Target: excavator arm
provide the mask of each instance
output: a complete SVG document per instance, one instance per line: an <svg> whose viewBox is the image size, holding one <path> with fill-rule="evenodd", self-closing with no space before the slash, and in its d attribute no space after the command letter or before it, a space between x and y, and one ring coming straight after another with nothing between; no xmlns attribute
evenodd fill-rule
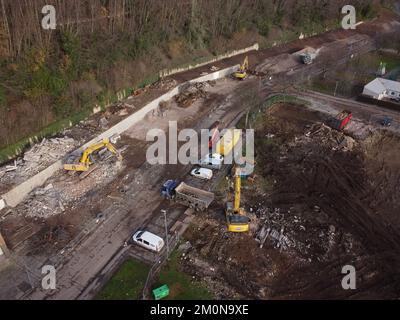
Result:
<svg viewBox="0 0 400 320"><path fill-rule="evenodd" d="M237 173L238 168L237 167L235 174L235 182L234 207L234 213L240 213L240 206L241 188L241 177L239 173L238 171Z"/></svg>
<svg viewBox="0 0 400 320"><path fill-rule="evenodd" d="M249 223L250 219L246 215L243 208L240 208L241 192L241 179L240 168L236 168L235 173L234 180L235 178L234 198L233 205L232 202L228 202L226 208L226 216L228 227L228 231L233 232L245 232L249 231Z"/></svg>
<svg viewBox="0 0 400 320"><path fill-rule="evenodd" d="M106 148L111 152L117 156L118 160L122 160L122 157L114 146L109 140L110 139L105 138L100 142L92 145L85 149L82 154L78 163L68 163L64 164L64 168L65 170L74 171L85 171L89 170L89 167L92 162L90 158L90 155L94 152L101 149Z"/></svg>

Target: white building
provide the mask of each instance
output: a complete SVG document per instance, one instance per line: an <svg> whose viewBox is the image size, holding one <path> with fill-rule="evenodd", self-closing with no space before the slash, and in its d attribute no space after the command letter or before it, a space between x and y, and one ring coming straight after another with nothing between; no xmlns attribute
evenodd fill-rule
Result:
<svg viewBox="0 0 400 320"><path fill-rule="evenodd" d="M376 78L376 79L364 86L363 94L372 97L372 98L380 100L384 98L389 98L400 99L400 82L385 79L381 78Z"/></svg>

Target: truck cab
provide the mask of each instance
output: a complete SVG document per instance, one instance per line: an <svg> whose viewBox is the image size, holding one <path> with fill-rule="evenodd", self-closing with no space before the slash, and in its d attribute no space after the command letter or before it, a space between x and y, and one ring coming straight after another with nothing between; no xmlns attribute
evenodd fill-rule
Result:
<svg viewBox="0 0 400 320"><path fill-rule="evenodd" d="M163 185L161 189L161 194L164 198L168 199L172 199L174 197L175 193L175 188L179 185L179 181L170 179L172 180L167 180Z"/></svg>

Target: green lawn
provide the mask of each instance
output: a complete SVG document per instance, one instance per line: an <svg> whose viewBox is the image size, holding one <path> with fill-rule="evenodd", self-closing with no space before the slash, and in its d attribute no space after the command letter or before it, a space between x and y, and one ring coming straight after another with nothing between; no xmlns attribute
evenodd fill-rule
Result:
<svg viewBox="0 0 400 320"><path fill-rule="evenodd" d="M128 260L123 263L119 269L95 298L97 300L131 300L142 299L142 292L150 267L147 265L135 260ZM212 299L212 295L201 282L193 282L191 276L179 271L178 270L179 258L181 254L177 250L171 254L169 262L164 265L156 282L152 285L151 290L159 287L165 284L169 285L170 293L166 299L179 300L197 300Z"/></svg>
<svg viewBox="0 0 400 320"><path fill-rule="evenodd" d="M178 270L179 259L181 255L181 253L175 250L171 255L168 262L161 271L158 279L152 287L152 289L158 288L162 285L167 284L170 290L169 296L164 299L173 300L201 300L212 299L213 297L212 295L202 283L198 281L193 282L191 276Z"/></svg>
<svg viewBox="0 0 400 320"><path fill-rule="evenodd" d="M102 290L96 297L95 299L100 300L134 300L142 298L142 292L149 270L149 266L143 263L133 260L128 260L122 264L120 268L117 272L110 280Z"/></svg>

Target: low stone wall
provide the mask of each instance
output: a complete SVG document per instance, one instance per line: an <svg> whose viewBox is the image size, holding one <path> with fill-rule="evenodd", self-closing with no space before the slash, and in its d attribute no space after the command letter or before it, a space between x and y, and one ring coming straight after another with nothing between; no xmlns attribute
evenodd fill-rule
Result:
<svg viewBox="0 0 400 320"><path fill-rule="evenodd" d="M196 78L184 83L180 84L166 93L149 103L139 110L101 134L88 142L84 145L77 149L81 151L93 144L105 138L109 138L116 135L119 135L143 119L146 114L157 108L160 102L168 100L177 94L190 83L210 81L219 79L225 77L238 70L239 65L235 65L235 66L227 68ZM14 188L0 197L0 205L14 207L21 203L32 190L44 184L46 180L52 176L56 171L62 168L62 161L58 159L58 161Z"/></svg>

